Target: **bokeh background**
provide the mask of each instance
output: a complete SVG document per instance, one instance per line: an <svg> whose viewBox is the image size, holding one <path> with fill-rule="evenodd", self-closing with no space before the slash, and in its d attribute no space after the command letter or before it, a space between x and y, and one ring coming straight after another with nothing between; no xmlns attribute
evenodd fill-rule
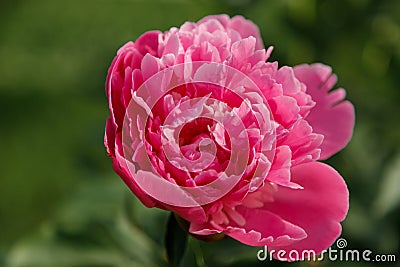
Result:
<svg viewBox="0 0 400 267"><path fill-rule="evenodd" d="M118 48L129 40L134 40L145 31L153 29L167 30L188 20L195 21L208 14L225 13L232 15L241 14L258 24L266 45L273 45L275 49L270 60L278 60L281 65L321 62L331 65L339 78L338 85L346 88L350 99L356 107L357 121L353 139L347 148L327 161L345 176L351 194L349 214L343 224L342 237L347 240L349 249L370 249L375 253L396 254L399 266L400 207L400 1L346 0L285 0L281 1L253 0L113 0L17 0L0 2L0 266L20 267L87 266L165 266L164 236L168 213L160 210L144 208L135 198L112 170L111 163L102 144L105 120L108 114L104 85L107 69ZM286 264L277 262L258 262L256 254L260 248L248 247L230 239L208 244L191 238L181 266L273 266ZM326 261L296 263L290 266L338 266L344 263ZM349 262L346 266L373 266L377 263Z"/></svg>

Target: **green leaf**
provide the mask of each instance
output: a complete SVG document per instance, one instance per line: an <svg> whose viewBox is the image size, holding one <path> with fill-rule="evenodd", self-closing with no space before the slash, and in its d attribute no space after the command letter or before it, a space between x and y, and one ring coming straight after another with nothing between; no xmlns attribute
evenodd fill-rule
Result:
<svg viewBox="0 0 400 267"><path fill-rule="evenodd" d="M186 249L188 237L187 233L184 231L182 229L179 225L176 218L173 213L171 213L168 221L165 242L168 260L172 267L178 266L182 259Z"/></svg>
<svg viewBox="0 0 400 267"><path fill-rule="evenodd" d="M134 211L140 213L147 209L137 201L118 179L108 179L104 177L104 179L97 179L95 183L88 181L83 181L67 199L57 207L57 212L44 223L34 232L18 241L11 248L5 260L5 266L14 267L49 267L56 266L60 267L81 266L105 266L122 267L127 266L138 267L142 266L151 267L165 266L165 261L160 243L151 238L144 228L140 227L138 221L132 221L122 206L127 192L134 203L138 203ZM148 216L139 219L148 221L154 217ZM151 231L158 231L154 227Z"/></svg>
<svg viewBox="0 0 400 267"><path fill-rule="evenodd" d="M398 155L393 161L392 163L388 165L384 172L381 184L381 187L374 204L374 209L375 213L378 217L382 217L397 207L400 203L400 155Z"/></svg>

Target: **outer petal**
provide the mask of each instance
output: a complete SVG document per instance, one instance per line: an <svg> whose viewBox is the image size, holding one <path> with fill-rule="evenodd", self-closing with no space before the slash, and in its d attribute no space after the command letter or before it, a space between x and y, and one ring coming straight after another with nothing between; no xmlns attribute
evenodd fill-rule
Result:
<svg viewBox="0 0 400 267"><path fill-rule="evenodd" d="M264 208L286 220L304 229L307 234L307 238L287 246L270 246L269 249L280 250L286 251L286 257L288 257L290 250L296 250L301 257L303 250L313 250L317 254L328 248L336 239L341 234L341 227L340 223L346 216L348 209L348 191L345 183L341 176L332 168L325 164L317 162L311 162L292 167L292 181L304 186L304 190L296 190L283 187L279 187L273 202L265 204ZM297 259L291 259L287 258L288 260L299 260Z"/></svg>
<svg viewBox="0 0 400 267"><path fill-rule="evenodd" d="M227 227L224 233L245 244L253 246L279 246L292 244L307 237L306 233L302 228L287 221L275 214L265 209L254 209L242 207L237 207L236 210L247 220L243 226L239 226L235 225Z"/></svg>
<svg viewBox="0 0 400 267"><path fill-rule="evenodd" d="M126 105L130 100L131 91L133 86L137 87L138 79L140 76L137 72L143 57L135 47L134 43L128 42L118 50L117 56L114 59L108 71L106 82L106 91L108 98L110 114L113 120L114 126L118 129L122 128L122 123L125 111Z"/></svg>
<svg viewBox="0 0 400 267"><path fill-rule="evenodd" d="M107 150L107 152L110 157L114 157L115 155L115 151L114 153L115 147L115 128L111 118L108 118L106 121L106 125L104 139L104 144Z"/></svg>
<svg viewBox="0 0 400 267"><path fill-rule="evenodd" d="M342 101L346 95L344 89L339 89L329 92L336 82L336 76L331 72L331 68L322 64L313 64L311 65L299 65L294 68L296 77L307 86L307 93L311 95L316 104L309 114L306 119L311 125L316 133L324 134L324 140L321 146L321 159L328 158L345 147L350 140L352 135L355 120L354 107L349 101Z"/></svg>
<svg viewBox="0 0 400 267"><path fill-rule="evenodd" d="M156 203L153 198L152 198L145 193L137 184L133 178L132 180L131 174L127 165L128 162L119 155L118 151L116 151L116 156L112 158L112 161L113 167L116 173L122 178L125 183L138 198L146 207L150 208L156 206Z"/></svg>

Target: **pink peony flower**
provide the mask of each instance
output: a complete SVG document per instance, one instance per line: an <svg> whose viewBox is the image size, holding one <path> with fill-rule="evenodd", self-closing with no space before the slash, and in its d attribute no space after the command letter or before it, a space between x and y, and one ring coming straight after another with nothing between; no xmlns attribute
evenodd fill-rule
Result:
<svg viewBox="0 0 400 267"><path fill-rule="evenodd" d="M270 249L290 251L314 250L317 254L329 247L341 233L340 222L345 218L348 208L348 191L342 176L331 167L316 160L328 158L343 148L350 141L354 124L354 108L350 102L344 101L345 93L343 89L331 90L337 80L330 67L320 64L278 67L278 62L267 62L272 48L265 50L257 26L240 16L215 15L206 17L196 23L186 22L179 28L172 28L164 33L157 31L146 32L134 42L128 42L119 50L108 71L106 86L111 116L106 123L105 145L115 170L144 205L172 211L190 223L189 232L195 235L224 234L250 246L266 246Z"/></svg>

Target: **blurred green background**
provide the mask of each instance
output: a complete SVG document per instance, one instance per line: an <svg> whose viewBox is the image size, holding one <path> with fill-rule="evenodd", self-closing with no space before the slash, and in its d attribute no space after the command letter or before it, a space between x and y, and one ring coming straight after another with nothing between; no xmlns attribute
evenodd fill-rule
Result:
<svg viewBox="0 0 400 267"><path fill-rule="evenodd" d="M399 266L400 213L400 1L345 0L287 0L283 1L231 0L218 1L194 0L80 0L59 1L51 0L20 0L0 2L0 107L1 115L0 148L0 266L20 267L41 266L165 266L164 236L168 212L144 208L133 196L112 169L103 146L104 123L108 113L104 84L107 69L118 48L129 40L134 40L145 31L153 29L167 30L186 21L196 21L206 15L219 13L242 14L259 25L265 44L276 47L270 60L278 60L281 65L321 62L332 66L339 79L339 85L347 89L348 97L356 107L357 121L353 140L345 150L328 160L345 178L351 194L349 215L343 224L342 237L347 240L349 249L369 249L376 253L396 254ZM278 262L258 262L256 255L259 248L249 247L229 239L213 243L206 243L191 239L182 266L263 266L286 265ZM324 261L315 263L300 262L290 266L336 266L344 263ZM374 266L374 263L350 262L348 266Z"/></svg>

